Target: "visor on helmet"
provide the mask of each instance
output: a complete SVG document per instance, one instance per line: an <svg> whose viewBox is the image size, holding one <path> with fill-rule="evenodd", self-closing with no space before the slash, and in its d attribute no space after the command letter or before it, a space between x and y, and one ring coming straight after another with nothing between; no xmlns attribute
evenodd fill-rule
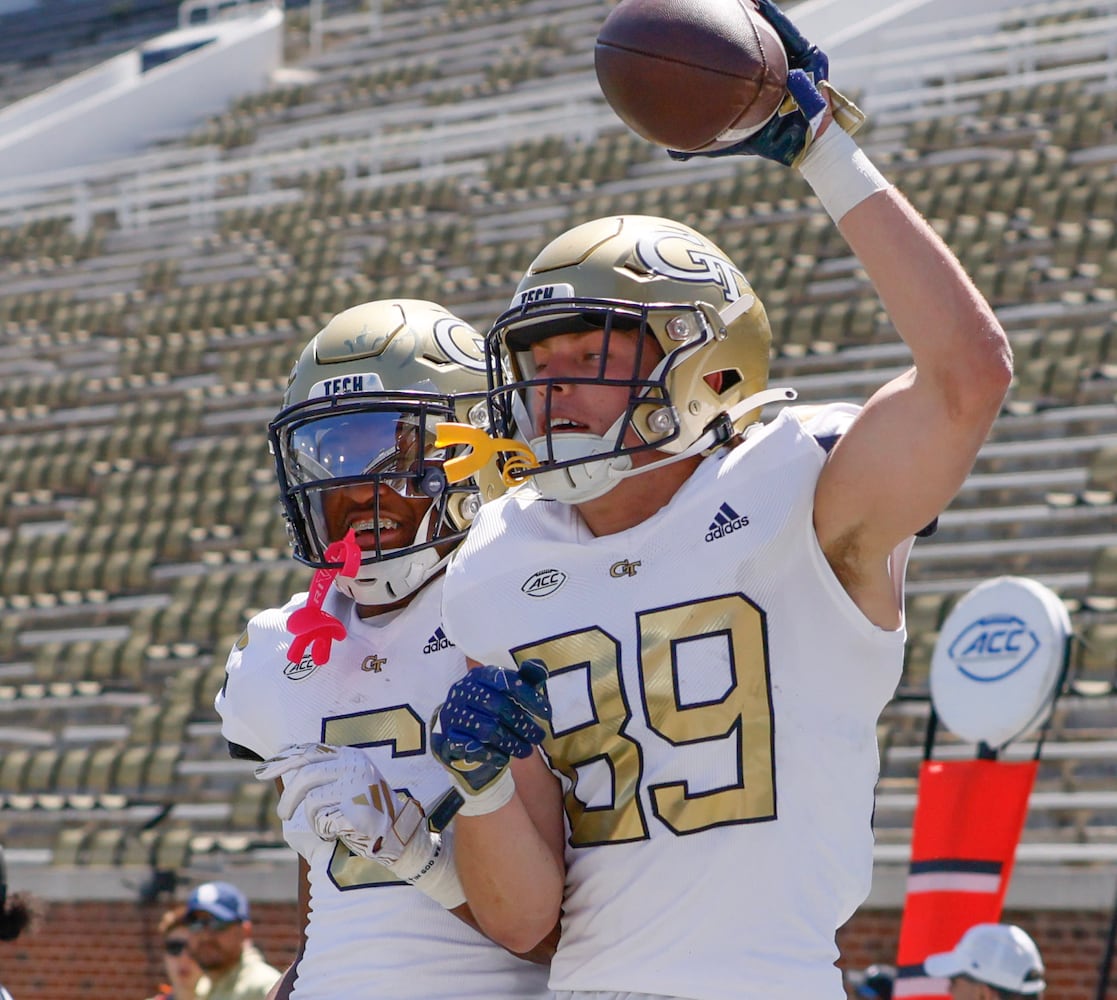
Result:
<svg viewBox="0 0 1117 1000"><path fill-rule="evenodd" d="M429 410L423 415L410 410L351 410L347 412L325 414L292 427L285 439L285 459L291 483L306 484L324 480L366 480L374 477L379 484L388 485L403 497L420 497L429 495L422 489L421 473L433 463L441 463L446 457L446 449L435 448L435 423L446 418L443 410L436 414Z"/></svg>
<svg viewBox="0 0 1117 1000"><path fill-rule="evenodd" d="M359 486L387 487L406 499L430 499L431 507L410 544L395 548L382 547L379 526L375 530L375 548L364 553L363 563L387 560L462 536L449 517L448 502L476 490L470 485L448 486L442 466L454 450L435 447L435 425L454 418L454 402L448 397L424 391L427 386L421 385L402 392L351 393L335 397L313 398L284 409L269 428L283 500L294 536L296 557L313 566L325 566L325 550L335 539L330 533L325 512L324 498L333 491ZM379 520L379 499L373 498L374 509Z"/></svg>

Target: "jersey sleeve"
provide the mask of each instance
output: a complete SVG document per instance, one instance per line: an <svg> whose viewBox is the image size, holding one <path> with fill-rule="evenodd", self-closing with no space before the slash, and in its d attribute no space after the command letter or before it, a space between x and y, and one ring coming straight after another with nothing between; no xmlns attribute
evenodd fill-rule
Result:
<svg viewBox="0 0 1117 1000"><path fill-rule="evenodd" d="M862 409L861 405L845 402L838 402L821 405L806 405L787 408L827 454L852 424Z"/></svg>
<svg viewBox="0 0 1117 1000"><path fill-rule="evenodd" d="M294 596L283 608L264 611L253 617L229 653L223 685L215 697L215 708L222 721L222 734L229 743L264 759L273 756L291 741L283 733L286 714L280 702L291 636L285 626L291 612L305 604L306 593Z"/></svg>
<svg viewBox="0 0 1117 1000"><path fill-rule="evenodd" d="M860 405L842 402L817 406L804 406L791 408L795 415L823 450L828 453L850 426L862 408ZM936 532L938 525L937 517L927 525L915 533L916 537L928 537Z"/></svg>

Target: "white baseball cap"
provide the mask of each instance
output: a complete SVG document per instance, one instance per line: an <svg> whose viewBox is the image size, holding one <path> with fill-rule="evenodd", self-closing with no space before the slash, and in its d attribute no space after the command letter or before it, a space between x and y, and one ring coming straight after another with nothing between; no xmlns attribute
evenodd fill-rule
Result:
<svg viewBox="0 0 1117 1000"><path fill-rule="evenodd" d="M965 976L982 983L1020 994L1038 994L1045 989L1043 962L1034 941L1019 927L1007 924L986 923L972 926L964 935L952 951L931 955L923 962L925 972L930 976L938 978Z"/></svg>

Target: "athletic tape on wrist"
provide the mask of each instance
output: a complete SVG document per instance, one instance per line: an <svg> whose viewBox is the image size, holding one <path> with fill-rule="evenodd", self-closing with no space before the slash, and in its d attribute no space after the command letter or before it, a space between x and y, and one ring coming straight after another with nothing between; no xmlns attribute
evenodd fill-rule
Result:
<svg viewBox="0 0 1117 1000"><path fill-rule="evenodd" d="M509 802L515 793L515 783L510 770L506 767L499 777L490 785L479 793L468 793L464 795L465 800L458 812L463 816L475 816L486 815L495 811Z"/></svg>
<svg viewBox="0 0 1117 1000"><path fill-rule="evenodd" d="M453 859L453 841L449 829L439 834L431 834L423 825L409 841L404 852L396 862L386 866L395 874L447 909L452 909L463 904L466 900Z"/></svg>
<svg viewBox="0 0 1117 1000"><path fill-rule="evenodd" d="M847 133L832 123L825 133L811 144L798 168L801 174L811 187L832 219L837 222L854 207L875 193L892 187L891 183L882 175Z"/></svg>

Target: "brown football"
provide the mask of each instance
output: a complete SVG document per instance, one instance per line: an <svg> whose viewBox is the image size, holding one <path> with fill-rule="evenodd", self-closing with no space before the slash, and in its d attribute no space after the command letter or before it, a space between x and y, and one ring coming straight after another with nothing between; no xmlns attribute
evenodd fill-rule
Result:
<svg viewBox="0 0 1117 1000"><path fill-rule="evenodd" d="M595 67L602 92L619 117L636 133L657 145L688 152L716 150L734 144L759 129L773 115L784 98L788 68L786 54L777 33L759 13L751 0L621 0L602 24L595 46Z"/></svg>

